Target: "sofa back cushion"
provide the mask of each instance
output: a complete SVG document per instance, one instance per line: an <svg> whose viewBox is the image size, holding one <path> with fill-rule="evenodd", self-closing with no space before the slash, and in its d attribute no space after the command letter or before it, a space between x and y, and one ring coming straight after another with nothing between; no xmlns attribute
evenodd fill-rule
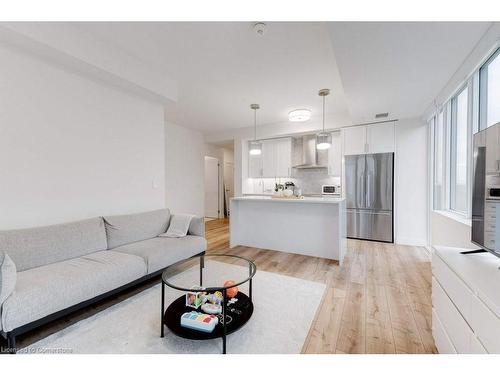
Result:
<svg viewBox="0 0 500 375"><path fill-rule="evenodd" d="M127 215L109 216L104 217L108 245L108 249L112 249L119 246L156 237L160 234L166 232L170 219L170 212L167 208L158 210L146 212Z"/></svg>
<svg viewBox="0 0 500 375"><path fill-rule="evenodd" d="M42 227L14 230L0 231L0 249L10 256L16 266L18 272L45 265L81 256L98 251L105 250L107 247L105 227L101 217L72 222Z"/></svg>

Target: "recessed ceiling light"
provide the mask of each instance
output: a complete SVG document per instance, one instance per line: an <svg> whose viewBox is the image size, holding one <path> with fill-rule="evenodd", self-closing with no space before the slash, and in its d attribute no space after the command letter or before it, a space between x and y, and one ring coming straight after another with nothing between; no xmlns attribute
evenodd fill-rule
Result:
<svg viewBox="0 0 500 375"><path fill-rule="evenodd" d="M290 112L289 111L288 118L289 116L289 121L294 122L303 122L308 121L311 117L311 110L307 109L298 109Z"/></svg>

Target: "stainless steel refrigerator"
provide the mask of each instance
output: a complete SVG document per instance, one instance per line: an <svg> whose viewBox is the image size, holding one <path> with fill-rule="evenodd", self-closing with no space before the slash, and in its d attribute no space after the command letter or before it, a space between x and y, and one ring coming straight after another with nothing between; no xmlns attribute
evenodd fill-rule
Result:
<svg viewBox="0 0 500 375"><path fill-rule="evenodd" d="M394 153L379 153L377 154L355 155L345 156L345 186L347 217L347 237L352 238L363 239L387 242L393 242L393 189Z"/></svg>

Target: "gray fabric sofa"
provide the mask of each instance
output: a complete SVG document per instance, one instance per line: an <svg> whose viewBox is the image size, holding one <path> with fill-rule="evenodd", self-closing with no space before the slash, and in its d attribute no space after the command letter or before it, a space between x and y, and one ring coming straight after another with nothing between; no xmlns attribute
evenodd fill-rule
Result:
<svg viewBox="0 0 500 375"><path fill-rule="evenodd" d="M204 237L204 218L196 217L191 220L187 236L179 238L157 237L168 229L171 216L168 208L136 214L93 218L75 222L36 228L4 231L0 231L0 250L8 254L15 264L17 271L17 279L14 291L0 306L0 332L8 341L8 348L15 348L15 336L105 297L157 275L166 267L176 262L204 252L206 248L206 241Z"/></svg>

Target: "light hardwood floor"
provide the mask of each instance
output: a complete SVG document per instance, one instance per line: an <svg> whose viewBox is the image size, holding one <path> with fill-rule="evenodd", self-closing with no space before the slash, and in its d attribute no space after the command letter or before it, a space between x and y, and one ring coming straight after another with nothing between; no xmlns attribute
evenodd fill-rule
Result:
<svg viewBox="0 0 500 375"><path fill-rule="evenodd" d="M429 256L425 248L405 246L366 241L349 240L347 255L343 266L339 267L337 262L324 259L280 252L246 247L229 248L229 221L224 219L206 222L206 236L208 243L208 253L232 253L247 257L255 261L259 269L324 283L327 287L302 351L308 353L437 353L431 331L431 269Z"/></svg>
<svg viewBox="0 0 500 375"><path fill-rule="evenodd" d="M339 267L336 262L324 259L280 252L246 247L229 248L229 220L215 220L206 222L206 236L208 243L208 253L233 253L247 257L255 261L258 269L325 283L327 288L303 348L304 353L436 353L431 333L431 268L427 252L424 248L350 240L348 245L349 249L343 266ZM160 282L159 277L142 285L107 299L18 337L18 347L22 348L47 336L91 316Z"/></svg>

